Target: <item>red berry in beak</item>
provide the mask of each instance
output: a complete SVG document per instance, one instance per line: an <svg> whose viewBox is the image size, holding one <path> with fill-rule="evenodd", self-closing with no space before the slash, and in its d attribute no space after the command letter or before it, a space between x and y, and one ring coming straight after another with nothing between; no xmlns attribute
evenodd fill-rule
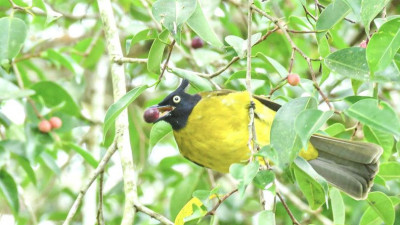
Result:
<svg viewBox="0 0 400 225"><path fill-rule="evenodd" d="M144 120L148 123L152 123L156 121L159 117L159 110L157 108L153 107L149 108L145 111L143 116Z"/></svg>

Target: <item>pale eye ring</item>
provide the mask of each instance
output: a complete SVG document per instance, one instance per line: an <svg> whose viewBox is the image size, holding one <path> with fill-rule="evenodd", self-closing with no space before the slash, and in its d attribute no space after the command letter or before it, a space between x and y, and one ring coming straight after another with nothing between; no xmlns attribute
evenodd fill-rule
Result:
<svg viewBox="0 0 400 225"><path fill-rule="evenodd" d="M173 102L177 104L177 102L178 104L181 100L180 96L177 95L173 97Z"/></svg>

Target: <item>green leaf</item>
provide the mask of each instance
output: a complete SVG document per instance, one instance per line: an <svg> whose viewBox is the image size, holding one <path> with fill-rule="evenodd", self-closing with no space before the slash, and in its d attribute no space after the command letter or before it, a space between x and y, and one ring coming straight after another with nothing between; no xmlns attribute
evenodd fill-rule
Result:
<svg viewBox="0 0 400 225"><path fill-rule="evenodd" d="M0 61L2 64L3 60L10 60L14 58L18 54L22 47L26 38L27 34L27 27L24 21L18 18L14 17L12 18L8 17L0 18L0 44L1 42L0 49Z"/></svg>
<svg viewBox="0 0 400 225"><path fill-rule="evenodd" d="M260 165L259 164L257 160L253 160L245 166L244 172L244 176L243 180L245 185L247 185L251 183L256 175L257 175L259 168Z"/></svg>
<svg viewBox="0 0 400 225"><path fill-rule="evenodd" d="M331 29L333 26L345 18L345 17L350 11L351 10L349 5L343 0L335 0L330 4L326 7L319 17L316 23L316 28L318 31L327 30ZM317 40L319 40L325 36L326 32L319 32L321 33L317 33Z"/></svg>
<svg viewBox="0 0 400 225"><path fill-rule="evenodd" d="M326 57L324 62L329 69L343 76L348 77L355 79L362 80L369 80L369 71L365 56L365 49L356 47L349 48L341 49L337 51L332 53Z"/></svg>
<svg viewBox="0 0 400 225"><path fill-rule="evenodd" d="M8 128L11 124L12 123L8 118L8 117L1 112L0 113L0 124L1 124L6 128Z"/></svg>
<svg viewBox="0 0 400 225"><path fill-rule="evenodd" d="M37 93L32 97L40 98L44 100L45 105L49 108L51 108L62 105L63 106L59 109L63 112L70 115L78 117L80 116L80 109L76 102L75 102L71 96L63 87L56 83L49 81L43 81L35 84L30 88Z"/></svg>
<svg viewBox="0 0 400 225"><path fill-rule="evenodd" d="M115 120L121 112L139 96L142 92L148 88L147 84L142 86L140 86L133 89L127 93L116 102L111 105L107 111L106 114L104 121L103 127L103 131L104 137L106 136L107 132L114 122Z"/></svg>
<svg viewBox="0 0 400 225"><path fill-rule="evenodd" d="M57 175L60 175L61 171L61 170L57 164L55 160L52 156L45 152L43 152L40 154L40 158L45 165L53 172Z"/></svg>
<svg viewBox="0 0 400 225"><path fill-rule="evenodd" d="M367 35L369 35L370 24L374 18L378 15L387 4L390 0L382 0L378 1L374 0L362 0L361 7L361 19L364 25L365 29Z"/></svg>
<svg viewBox="0 0 400 225"><path fill-rule="evenodd" d="M367 46L366 52L368 64L371 71L373 72L385 69L392 62L394 57L396 53L400 48L400 17L389 21L383 24L378 31L379 32L374 33Z"/></svg>
<svg viewBox="0 0 400 225"><path fill-rule="evenodd" d="M153 125L150 132L149 147L151 149L162 139L169 133L172 132L172 128L171 128L170 124L164 121L159 121Z"/></svg>
<svg viewBox="0 0 400 225"><path fill-rule="evenodd" d="M261 211L258 215L258 225L275 225L275 213L273 211L265 210L266 211Z"/></svg>
<svg viewBox="0 0 400 225"><path fill-rule="evenodd" d="M345 224L345 207L341 194L339 190L335 188L331 188L330 191L330 196L332 208L333 218L334 224Z"/></svg>
<svg viewBox="0 0 400 225"><path fill-rule="evenodd" d="M53 49L49 49L44 53L43 52L42 56L47 59L63 66L72 72L77 75L82 75L84 71L82 67L80 65L73 61L73 59L69 56Z"/></svg>
<svg viewBox="0 0 400 225"><path fill-rule="evenodd" d="M305 165L306 161L303 159L293 164L293 168L296 179L299 186L301 190L305 196L312 210L318 209L325 201L325 192L323 187L320 183L316 181L316 177L309 174L305 171L302 169L308 168L306 167L311 168L311 165L299 167L302 165ZM317 174L315 171L313 173ZM302 158L297 158L300 159Z"/></svg>
<svg viewBox="0 0 400 225"><path fill-rule="evenodd" d="M378 174L380 176L384 179L387 180L400 179L400 172L399 174L400 168L400 163L398 162L388 162L380 164L380 166Z"/></svg>
<svg viewBox="0 0 400 225"><path fill-rule="evenodd" d="M341 133L346 131L346 129L344 125L340 123L335 123L331 125L324 130L324 132L328 133L329 135L333 137Z"/></svg>
<svg viewBox="0 0 400 225"><path fill-rule="evenodd" d="M176 216L184 205L191 199L192 194L199 182L201 176L201 174L197 172L193 174L192 174L184 179L174 188L174 192L172 194L170 202L170 216L175 219Z"/></svg>
<svg viewBox="0 0 400 225"><path fill-rule="evenodd" d="M370 192L368 196L367 200L372 209L376 212L385 223L385 224L390 225L394 224L395 216L395 211L392 202L388 196L381 192Z"/></svg>
<svg viewBox="0 0 400 225"><path fill-rule="evenodd" d="M231 165L229 169L229 172L232 176L233 177L237 180L243 180L245 172L244 171L245 165L239 163L235 163Z"/></svg>
<svg viewBox="0 0 400 225"><path fill-rule="evenodd" d="M240 58L244 58L246 56L247 46L247 40L248 39L244 40L238 36L230 35L226 37L225 36L225 41L232 47ZM261 33L256 33L251 36L251 45L253 46L261 37Z"/></svg>
<svg viewBox="0 0 400 225"><path fill-rule="evenodd" d="M148 71L152 73L159 74L160 72L160 67L165 47L168 40L169 33L168 30L163 30L159 35L157 39L154 40L150 49L148 57L147 67Z"/></svg>
<svg viewBox="0 0 400 225"><path fill-rule="evenodd" d="M368 207L363 214L360 220L360 221L359 225L380 225L384 222L383 221L379 216L372 208L373 207Z"/></svg>
<svg viewBox="0 0 400 225"><path fill-rule="evenodd" d="M256 175L253 181L254 185L260 189L262 190L268 185L272 183L275 179L275 175L272 171L268 170L260 170Z"/></svg>
<svg viewBox="0 0 400 225"><path fill-rule="evenodd" d="M33 95L34 93L35 95L35 91L27 89L23 90L22 90L14 84L11 82L5 79L0 77L0 101L4 100L21 98Z"/></svg>
<svg viewBox="0 0 400 225"><path fill-rule="evenodd" d="M172 68L172 73L173 73L180 77L189 81L192 86L198 90L203 91L211 91L212 89L212 87L209 81L204 78L198 76L195 72L178 68Z"/></svg>
<svg viewBox="0 0 400 225"><path fill-rule="evenodd" d="M132 37L131 42L131 46L132 46L140 41L145 40L152 40L158 38L158 34L156 29L146 29L139 32L134 36ZM129 52L129 49L127 49L127 52Z"/></svg>
<svg viewBox="0 0 400 225"><path fill-rule="evenodd" d="M91 153L77 145L73 143L65 143L64 146L71 149L83 157L86 162L94 168L98 168L97 167L99 163L94 157Z"/></svg>
<svg viewBox="0 0 400 225"><path fill-rule="evenodd" d="M19 210L19 200L17 186L12 176L6 172L7 171L3 169L1 170L0 171L0 190L3 195L5 198L7 203L11 209L14 214L18 214Z"/></svg>
<svg viewBox="0 0 400 225"><path fill-rule="evenodd" d="M302 146L301 141L297 134L295 130L295 119L298 114L305 109L310 108L316 108L317 104L315 98L305 97L294 99L283 105L277 112L275 116L274 120L272 124L270 137L271 141L271 146L275 149L278 154L279 158L279 166L282 168L286 168L293 162L296 157Z"/></svg>
<svg viewBox="0 0 400 225"><path fill-rule="evenodd" d="M297 134L300 138L301 139L303 148L306 149L308 148L309 138L310 140L311 135L318 131L332 115L334 111L329 111L323 112L317 109L307 109L303 111L296 117L295 122L295 127Z"/></svg>
<svg viewBox="0 0 400 225"><path fill-rule="evenodd" d="M276 60L261 53L257 53L256 57L258 57L262 59L262 60L267 62L271 64L273 68L277 71L282 78L287 76L288 74L288 73L287 69L283 66L277 61Z"/></svg>
<svg viewBox="0 0 400 225"><path fill-rule="evenodd" d="M201 2L197 2L197 5L195 10L191 17L188 19L187 23L190 28L202 39L206 41L212 45L218 48L222 48L223 46L222 42L219 39L213 30L210 26L207 20L199 3Z"/></svg>
<svg viewBox="0 0 400 225"><path fill-rule="evenodd" d="M159 22L172 33L176 40L180 43L180 34L182 29L182 25L190 18L195 11L197 3L197 0L157 0L152 7L152 12L155 19Z"/></svg>
<svg viewBox="0 0 400 225"><path fill-rule="evenodd" d="M352 105L346 110L343 112L348 116L354 118L358 120L362 123L380 131L389 132L395 135L400 136L400 122L398 117L396 113L388 103L382 101L378 105L378 100L374 99L365 99L359 101Z"/></svg>
<svg viewBox="0 0 400 225"><path fill-rule="evenodd" d="M263 157L267 160L271 161L272 162L276 165L279 165L279 157L277 151L269 145L265 145L267 146L263 146L255 155L255 156L259 156Z"/></svg>
<svg viewBox="0 0 400 225"><path fill-rule="evenodd" d="M17 154L14 154L16 159L17 159L19 165L22 166L22 167L27 174L29 179L31 180L34 185L36 185L37 182L35 173L31 166L30 161L26 158Z"/></svg>
<svg viewBox="0 0 400 225"><path fill-rule="evenodd" d="M381 162L386 161L391 155L394 144L394 140L393 135L387 132L383 132L379 130L374 129L366 125L363 128L364 138L365 136L366 141L380 145L383 149L383 153L381 157Z"/></svg>

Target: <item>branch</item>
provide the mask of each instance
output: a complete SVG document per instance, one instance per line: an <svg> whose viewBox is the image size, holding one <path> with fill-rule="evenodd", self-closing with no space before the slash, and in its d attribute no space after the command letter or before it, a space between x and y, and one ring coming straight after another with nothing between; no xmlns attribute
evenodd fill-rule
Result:
<svg viewBox="0 0 400 225"><path fill-rule="evenodd" d="M166 225L174 225L174 223L169 220L169 219L162 215L150 209L138 202L137 201L134 205L134 206L136 209L137 210L144 213L157 220Z"/></svg>
<svg viewBox="0 0 400 225"><path fill-rule="evenodd" d="M144 58L133 58L117 56L114 56L112 59L112 61L119 64L128 63L147 63L148 61L148 59Z"/></svg>
<svg viewBox="0 0 400 225"><path fill-rule="evenodd" d="M277 193L276 191L276 194L279 198L284 207L287 212L293 223L293 224L298 225L300 225L300 223L298 222L289 208L283 198L278 191Z"/></svg>
<svg viewBox="0 0 400 225"><path fill-rule="evenodd" d="M292 48L292 50L296 51L307 61L311 76L314 86L326 103L331 110L334 110L332 105L330 104L329 100L326 96L321 90L316 79L314 71L311 62L313 60L309 57L299 48L297 46L291 38L286 29L283 24L282 25L280 20L274 17L269 15L255 6L256 5L251 5L251 8L258 13L263 16L267 18L273 22L278 26L285 36L286 38L289 42Z"/></svg>
<svg viewBox="0 0 400 225"><path fill-rule="evenodd" d="M237 188L233 190L232 191L225 195L220 199L218 199L218 201L216 205L209 211L203 216L205 217L209 215L214 215L219 206L221 205L223 201L224 201L228 198L233 194L238 191L238 188Z"/></svg>
<svg viewBox="0 0 400 225"><path fill-rule="evenodd" d="M162 70L158 79L158 82L161 81L162 78L168 65L172 52L174 46L176 42L175 40L175 38L169 46L169 49L166 61L163 66L162 69Z"/></svg>
<svg viewBox="0 0 400 225"><path fill-rule="evenodd" d="M276 180L276 187L280 192L282 194L288 198L299 210L310 214L320 221L322 225L330 225L334 223L331 220L327 218L317 211L314 211L310 209L308 205L307 205L300 199L295 195L286 187L282 184Z"/></svg>
<svg viewBox="0 0 400 225"><path fill-rule="evenodd" d="M134 223L135 211L136 211L133 204L133 199L137 198L135 172L130 141L128 124L129 125L127 109L124 109L115 121L115 131L121 135L116 135L115 141L120 154L121 165L123 173L125 200L124 212L122 218L121 225L130 225ZM97 0L98 5L103 24L107 45L108 53L111 59L115 57L120 58L124 57L121 48L119 34L113 12L113 8L110 0ZM126 94L126 86L124 65L112 62L111 67L111 74L112 78L114 102L118 101L122 97Z"/></svg>
<svg viewBox="0 0 400 225"><path fill-rule="evenodd" d="M107 151L97 167L93 173L90 177L88 182L82 187L78 195L69 212L68 213L67 217L63 224L63 225L67 225L71 223L72 219L76 213L82 201L83 197L93 182L99 175L104 169L112 155L114 154L117 149L117 147L116 140L119 140L118 136L122 136L119 131L116 135L116 138L114 141L107 150Z"/></svg>

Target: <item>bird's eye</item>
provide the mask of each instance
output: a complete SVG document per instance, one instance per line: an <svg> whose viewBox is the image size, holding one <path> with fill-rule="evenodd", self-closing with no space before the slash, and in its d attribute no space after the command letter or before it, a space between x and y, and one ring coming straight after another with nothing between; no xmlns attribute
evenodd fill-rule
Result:
<svg viewBox="0 0 400 225"><path fill-rule="evenodd" d="M178 104L181 100L180 96L174 96L173 98L173 102L177 104L177 102Z"/></svg>

